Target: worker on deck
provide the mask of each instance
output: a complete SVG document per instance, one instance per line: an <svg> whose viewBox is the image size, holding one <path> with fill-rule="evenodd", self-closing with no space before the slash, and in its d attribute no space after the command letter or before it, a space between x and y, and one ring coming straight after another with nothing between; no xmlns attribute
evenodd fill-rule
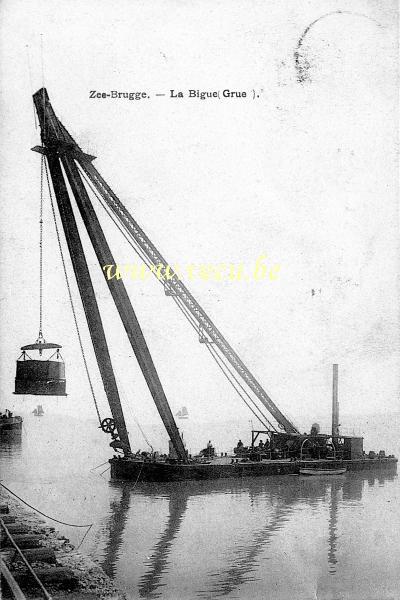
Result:
<svg viewBox="0 0 400 600"><path fill-rule="evenodd" d="M206 456L210 457L214 456L215 450L210 440L209 440L207 444L206 451Z"/></svg>
<svg viewBox="0 0 400 600"><path fill-rule="evenodd" d="M240 438L239 440L236 447L234 448L234 452L235 454L240 453L243 451L244 447L243 443Z"/></svg>

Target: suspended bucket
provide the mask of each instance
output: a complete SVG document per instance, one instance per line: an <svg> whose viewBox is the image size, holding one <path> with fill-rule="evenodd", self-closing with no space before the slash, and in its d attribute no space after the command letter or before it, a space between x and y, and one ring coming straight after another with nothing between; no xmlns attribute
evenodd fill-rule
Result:
<svg viewBox="0 0 400 600"><path fill-rule="evenodd" d="M15 394L26 395L66 396L65 365L59 350L62 346L55 344L38 341L35 343L21 347L22 353L16 363ZM43 351L56 349L48 358L32 358L27 353L28 350L38 351L40 357L42 357Z"/></svg>

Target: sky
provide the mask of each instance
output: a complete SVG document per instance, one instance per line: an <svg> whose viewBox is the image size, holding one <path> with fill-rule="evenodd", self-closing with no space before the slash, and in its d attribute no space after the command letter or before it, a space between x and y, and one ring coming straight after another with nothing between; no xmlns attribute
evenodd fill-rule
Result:
<svg viewBox="0 0 400 600"><path fill-rule="evenodd" d="M38 334L40 156L29 149L40 142L30 96L45 83L56 114L83 149L96 156L95 166L171 264L242 264L250 274L258 258L265 255L268 267L279 265L276 279L237 281L184 281L284 414L304 426L331 411L332 363L339 363L339 399L342 413L387 413L399 411L399 281L397 149L397 2L320 0L221 1L79 1L2 0L1 5L1 272L1 402L21 411L33 408L38 398L13 396L15 361L22 345L34 342ZM241 419L247 422L252 416L236 396L160 284L154 279L125 282L174 413L184 404L194 421ZM48 198L45 193L44 232L44 332L47 341L60 342L66 365L68 398L45 400L52 410L88 417L95 416L69 305ZM153 424L159 419L86 236L81 228L127 419ZM109 415L71 268L68 263L76 310L102 415ZM95 203L117 263L139 264L139 259ZM147 92L142 100L90 98L90 92ZM221 98L188 98L189 89L220 93ZM246 92L246 96L223 98L222 90ZM170 90L182 91L184 98L170 97Z"/></svg>

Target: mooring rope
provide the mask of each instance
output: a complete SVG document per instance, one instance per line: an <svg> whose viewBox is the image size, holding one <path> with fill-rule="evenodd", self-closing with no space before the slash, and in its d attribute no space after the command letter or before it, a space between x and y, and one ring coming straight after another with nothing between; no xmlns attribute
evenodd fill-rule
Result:
<svg viewBox="0 0 400 600"><path fill-rule="evenodd" d="M144 464L144 460L143 462L140 469L139 473L133 486L131 489L133 490L136 486L138 482L143 469Z"/></svg>
<svg viewBox="0 0 400 600"><path fill-rule="evenodd" d="M94 471L102 466L103 466L109 462L108 460L98 465L97 466L90 469L90 472L94 472Z"/></svg>
<svg viewBox="0 0 400 600"><path fill-rule="evenodd" d="M102 477L104 473L111 469L111 466L109 466L99 474L100 476L101 477ZM105 479L104 477L103 479Z"/></svg>
<svg viewBox="0 0 400 600"><path fill-rule="evenodd" d="M62 521L48 515L44 513L24 500L14 492L2 483L0 481L0 485L11 494L24 504L36 512L49 519L63 525L79 528L91 528L93 525L93 523L89 524L73 524Z"/></svg>

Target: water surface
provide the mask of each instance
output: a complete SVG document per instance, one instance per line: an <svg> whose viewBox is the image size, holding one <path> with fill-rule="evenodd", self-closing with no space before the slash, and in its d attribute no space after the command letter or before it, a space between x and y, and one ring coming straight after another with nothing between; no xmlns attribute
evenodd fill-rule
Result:
<svg viewBox="0 0 400 600"><path fill-rule="evenodd" d="M110 456L106 437L88 424L58 416L38 418L27 415L21 437L3 438L0 447L0 464L3 483L43 512L69 523L94 524L81 549L92 556L131 598L192 599L219 598L297 600L333 600L346 599L381 600L396 599L400 588L398 535L400 531L399 486L397 475L388 473L347 474L343 476L310 478L295 476L245 479L241 481L193 482L178 484L155 484L110 482L107 463L101 466ZM85 530L57 524L58 529L75 544L79 544Z"/></svg>

